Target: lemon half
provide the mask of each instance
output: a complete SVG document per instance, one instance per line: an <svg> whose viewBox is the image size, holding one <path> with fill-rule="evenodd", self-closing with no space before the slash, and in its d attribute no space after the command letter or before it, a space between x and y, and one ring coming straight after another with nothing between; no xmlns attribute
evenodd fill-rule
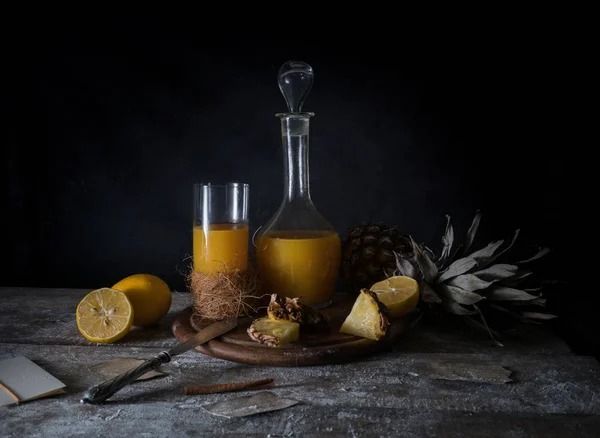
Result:
<svg viewBox="0 0 600 438"><path fill-rule="evenodd" d="M405 315L412 311L417 306L419 299L419 287L417 282L413 278L405 276L394 276L376 283L371 286L370 290L376 293L380 301L388 307L390 316L393 317L400 317Z"/></svg>
<svg viewBox="0 0 600 438"><path fill-rule="evenodd" d="M77 307L76 314L76 318L77 326L82 335L91 342L102 343L112 343L118 341L129 332L133 322L133 307L130 301L124 293L110 288L100 288L89 293L81 300Z"/></svg>

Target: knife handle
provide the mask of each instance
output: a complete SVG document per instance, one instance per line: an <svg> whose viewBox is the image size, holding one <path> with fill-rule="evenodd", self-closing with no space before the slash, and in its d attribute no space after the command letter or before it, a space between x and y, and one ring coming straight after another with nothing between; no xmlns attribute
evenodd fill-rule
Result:
<svg viewBox="0 0 600 438"><path fill-rule="evenodd" d="M144 374L157 368L162 364L170 362L171 358L168 352L163 351L154 358L145 361L137 367L111 379L103 382L88 389L83 396L80 403L88 403L92 404L101 403L113 395L125 386L131 383Z"/></svg>

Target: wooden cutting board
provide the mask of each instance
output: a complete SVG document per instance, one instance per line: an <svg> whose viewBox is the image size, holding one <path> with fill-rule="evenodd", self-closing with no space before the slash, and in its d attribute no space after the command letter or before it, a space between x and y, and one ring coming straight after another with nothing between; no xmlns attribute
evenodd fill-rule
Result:
<svg viewBox="0 0 600 438"><path fill-rule="evenodd" d="M251 340L246 331L254 318L245 317L240 319L237 327L224 335L196 348L199 352L213 357L241 363L277 366L304 366L321 364L349 362L363 356L387 349L397 341L407 325L407 318L390 319L391 326L386 337L379 341L375 341L339 333L339 329L352 307L355 297L339 293L328 308L321 310L330 320L328 328L313 332L301 329L299 341L280 347L268 347ZM183 342L195 334L208 323L199 325L193 322L191 307L181 312L172 324L172 331L176 339Z"/></svg>

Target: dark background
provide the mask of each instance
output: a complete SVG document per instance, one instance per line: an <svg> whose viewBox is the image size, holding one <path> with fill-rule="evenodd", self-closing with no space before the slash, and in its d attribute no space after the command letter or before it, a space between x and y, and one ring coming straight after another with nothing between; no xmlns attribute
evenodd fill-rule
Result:
<svg viewBox="0 0 600 438"><path fill-rule="evenodd" d="M36 29L25 56L17 51L19 87L5 86L5 95L15 117L5 154L6 183L2 203L10 208L2 218L5 241L0 284L11 286L96 288L111 285L129 274L145 272L161 276L173 289L184 290L185 258L191 254L192 186L194 182L239 180L251 184L251 232L274 214L284 190L279 120L273 115L286 109L275 78L281 64L291 59L307 61L315 70L315 83L303 109L316 113L311 125L310 168L312 196L317 207L342 235L363 221L383 221L399 227L437 250L448 213L461 239L478 208L484 215L477 244L482 246L495 239L509 239L516 228L522 229L516 250L529 255L534 245L549 246L553 254L534 266L541 276L570 282L572 272L570 227L574 225L571 175L573 158L555 145L559 135L560 87L547 70L546 46L521 40L486 41L484 47L454 47L406 51L401 42L388 37L376 43L322 38L313 41L259 40L238 36L205 38L182 26L157 20L95 18ZM573 296L574 285L557 284L549 290L553 310L562 315L555 325L583 351L596 348L581 336L589 331L581 312L584 295Z"/></svg>

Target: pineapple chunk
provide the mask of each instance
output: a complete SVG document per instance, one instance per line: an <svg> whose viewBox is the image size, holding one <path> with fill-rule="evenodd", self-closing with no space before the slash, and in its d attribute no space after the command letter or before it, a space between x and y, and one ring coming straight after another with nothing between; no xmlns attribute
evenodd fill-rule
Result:
<svg viewBox="0 0 600 438"><path fill-rule="evenodd" d="M276 347L296 341L299 339L299 330L300 326L298 323L284 320L274 320L267 317L263 317L255 320L247 330L248 335L255 341L270 347Z"/></svg>
<svg viewBox="0 0 600 438"><path fill-rule="evenodd" d="M323 314L312 308L301 303L298 298L291 298L280 296L272 293L270 302L267 311L269 318L276 320L285 320L298 323L302 325L319 325L327 322L327 318Z"/></svg>
<svg viewBox="0 0 600 438"><path fill-rule="evenodd" d="M362 289L354 304L350 313L345 320L340 329L340 333L348 334L373 340L380 340L385 336L390 325L387 316L387 308L379 300L375 293L366 289Z"/></svg>

